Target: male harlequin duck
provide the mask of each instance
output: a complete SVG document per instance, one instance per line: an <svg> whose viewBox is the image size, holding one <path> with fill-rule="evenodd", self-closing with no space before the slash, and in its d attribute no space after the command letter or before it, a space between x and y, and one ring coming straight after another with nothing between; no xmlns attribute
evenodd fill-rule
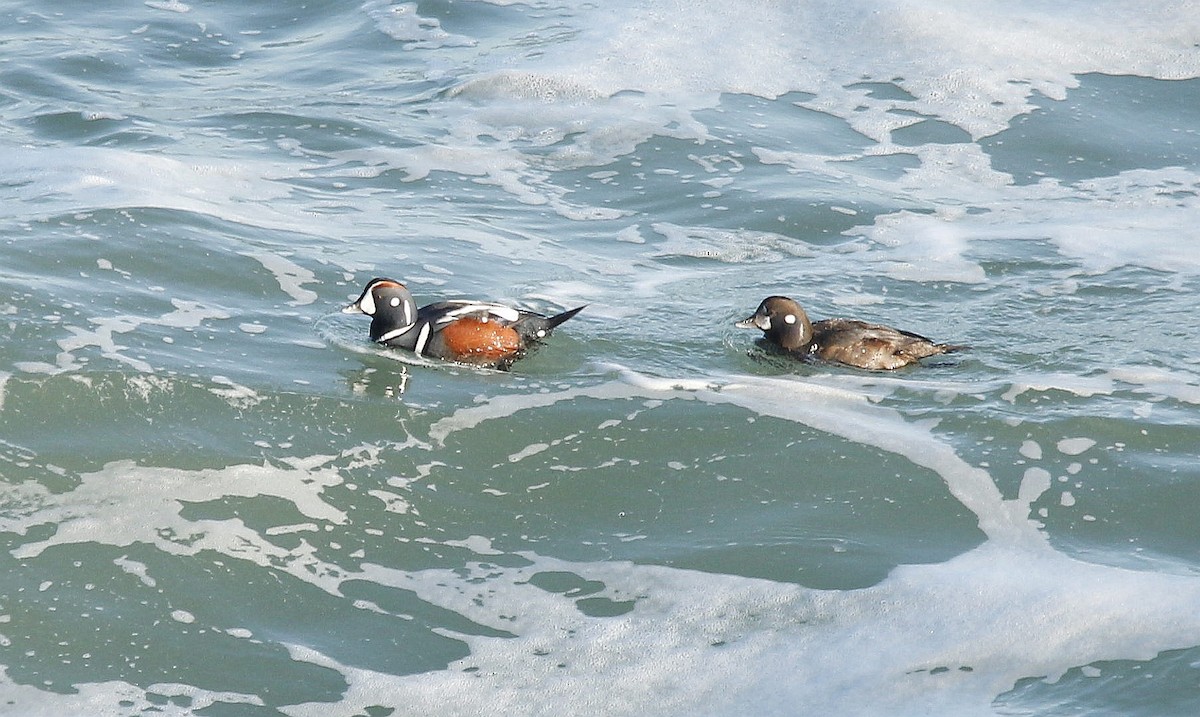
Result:
<svg viewBox="0 0 1200 717"><path fill-rule="evenodd" d="M368 283L359 298L344 308L342 313L362 313L372 317L370 339L387 346L407 349L419 356L426 356L486 367L507 369L533 345L541 342L557 326L576 315L584 306L549 317L493 303L464 300L441 301L418 308L408 289L398 281L376 277Z"/></svg>
<svg viewBox="0 0 1200 717"><path fill-rule="evenodd" d="M758 328L764 332L766 340L792 354L802 357L816 356L821 359L870 370L889 370L904 367L926 357L967 349L960 345L939 344L917 334L851 319L828 319L811 323L805 311L792 299L781 296L772 296L763 300L754 315L734 324L740 328Z"/></svg>

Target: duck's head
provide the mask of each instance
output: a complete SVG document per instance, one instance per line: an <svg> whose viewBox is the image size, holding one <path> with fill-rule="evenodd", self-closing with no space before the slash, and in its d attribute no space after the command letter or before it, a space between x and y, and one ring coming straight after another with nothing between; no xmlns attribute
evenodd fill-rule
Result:
<svg viewBox="0 0 1200 717"><path fill-rule="evenodd" d="M800 305L790 298L782 296L770 296L762 301L753 315L735 324L738 328L756 328L763 331L767 340L787 350L801 349L812 341L813 331L811 323L806 313Z"/></svg>

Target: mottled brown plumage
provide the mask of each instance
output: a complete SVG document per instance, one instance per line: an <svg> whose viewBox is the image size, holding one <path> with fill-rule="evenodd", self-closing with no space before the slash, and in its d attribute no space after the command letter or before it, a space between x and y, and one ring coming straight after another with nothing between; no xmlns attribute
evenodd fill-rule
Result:
<svg viewBox="0 0 1200 717"><path fill-rule="evenodd" d="M736 324L739 328L759 328L767 341L792 354L802 357L812 357L870 370L892 370L915 363L926 357L962 350L965 346L936 343L918 334L851 319L827 319L813 323L798 303L788 297L772 296L762 301L755 314Z"/></svg>

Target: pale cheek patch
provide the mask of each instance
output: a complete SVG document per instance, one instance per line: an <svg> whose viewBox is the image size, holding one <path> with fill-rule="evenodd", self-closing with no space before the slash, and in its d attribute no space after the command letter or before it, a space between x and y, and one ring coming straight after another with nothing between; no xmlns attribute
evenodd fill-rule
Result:
<svg viewBox="0 0 1200 717"><path fill-rule="evenodd" d="M375 315L376 309L373 296L371 292L366 292L359 303L359 307L364 314L371 315Z"/></svg>
<svg viewBox="0 0 1200 717"><path fill-rule="evenodd" d="M396 307L400 305L401 301L399 297L392 297L389 302L391 307Z"/></svg>
<svg viewBox="0 0 1200 717"><path fill-rule="evenodd" d="M785 323L791 325L796 323L797 319L795 315L791 314L787 314L784 318Z"/></svg>

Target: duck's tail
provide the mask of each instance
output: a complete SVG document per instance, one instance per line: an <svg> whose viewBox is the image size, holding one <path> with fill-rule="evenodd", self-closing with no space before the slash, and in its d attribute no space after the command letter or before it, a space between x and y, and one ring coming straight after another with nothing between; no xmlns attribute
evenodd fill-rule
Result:
<svg viewBox="0 0 1200 717"><path fill-rule="evenodd" d="M548 332L573 317L585 308L588 305L583 305L573 309L557 314L546 319L547 330Z"/></svg>
<svg viewBox="0 0 1200 717"><path fill-rule="evenodd" d="M537 315L528 315L513 326L526 341L533 342L539 342L545 339L558 326L573 317L586 307L585 305L548 317Z"/></svg>

